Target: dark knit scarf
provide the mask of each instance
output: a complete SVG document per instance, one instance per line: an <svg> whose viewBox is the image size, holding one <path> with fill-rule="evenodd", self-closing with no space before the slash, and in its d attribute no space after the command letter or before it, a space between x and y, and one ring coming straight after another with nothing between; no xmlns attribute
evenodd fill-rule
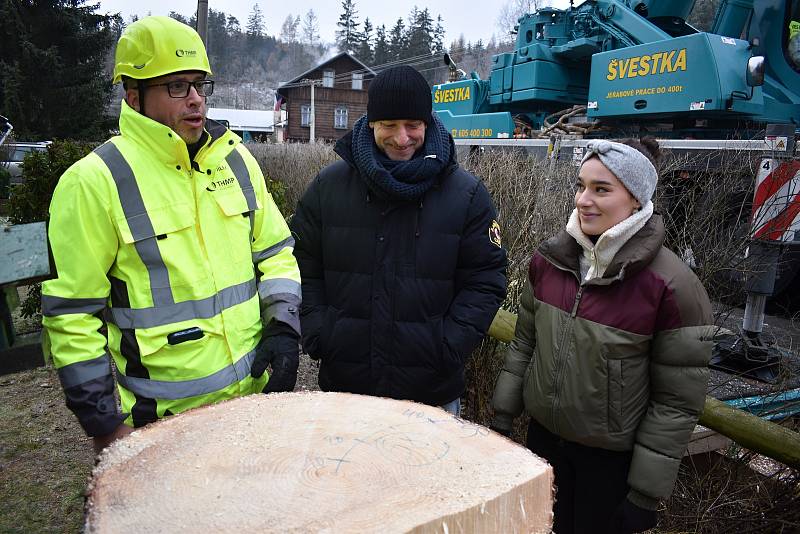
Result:
<svg viewBox="0 0 800 534"><path fill-rule="evenodd" d="M373 132L368 123L365 115L353 125L352 152L354 163L370 188L380 195L407 201L418 199L436 183L442 171L451 159L451 145L449 134L434 113L431 121L426 129L424 146L408 161L392 161L375 145Z"/></svg>

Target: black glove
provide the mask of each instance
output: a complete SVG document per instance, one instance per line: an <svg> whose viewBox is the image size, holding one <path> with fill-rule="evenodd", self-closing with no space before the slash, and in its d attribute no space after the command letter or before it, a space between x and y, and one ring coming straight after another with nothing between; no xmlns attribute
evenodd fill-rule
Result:
<svg viewBox="0 0 800 534"><path fill-rule="evenodd" d="M294 390L297 378L297 372L299 364L299 341L297 337L284 334L270 338L267 343L274 343L276 355L271 363L272 373L263 393L280 392L290 392Z"/></svg>
<svg viewBox="0 0 800 534"><path fill-rule="evenodd" d="M255 349L255 356L251 366L251 377L257 379L262 376L276 355L274 351L269 348L268 341L269 335L263 334L261 340Z"/></svg>
<svg viewBox="0 0 800 534"><path fill-rule="evenodd" d="M297 371L299 364L299 349L298 336L293 333L280 332L272 335L265 334L262 340L256 348L256 354L251 367L251 377L260 379L269 364L272 368L270 379L264 391L266 393L282 391L292 391L296 383Z"/></svg>
<svg viewBox="0 0 800 534"><path fill-rule="evenodd" d="M657 522L657 514L655 510L650 510L639 507L626 498L618 507L612 519L612 532L619 534L631 534L645 531L656 526Z"/></svg>

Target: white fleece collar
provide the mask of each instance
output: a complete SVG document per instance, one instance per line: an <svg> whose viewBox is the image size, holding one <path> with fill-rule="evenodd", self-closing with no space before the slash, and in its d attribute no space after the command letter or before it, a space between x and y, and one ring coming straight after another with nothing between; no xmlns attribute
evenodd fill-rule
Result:
<svg viewBox="0 0 800 534"><path fill-rule="evenodd" d="M602 233L595 244L581 230L577 207L573 210L566 227L566 231L572 236L583 249L583 253L579 259L581 274L585 281L602 277L616 254L630 238L643 228L652 215L654 208L651 200L644 207L630 216Z"/></svg>

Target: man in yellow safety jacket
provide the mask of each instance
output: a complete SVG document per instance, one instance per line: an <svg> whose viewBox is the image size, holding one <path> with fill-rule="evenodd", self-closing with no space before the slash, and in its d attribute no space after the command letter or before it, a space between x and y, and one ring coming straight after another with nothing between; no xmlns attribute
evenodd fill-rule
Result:
<svg viewBox="0 0 800 534"><path fill-rule="evenodd" d="M294 241L268 190L258 164L234 133L206 117L206 96L212 94L211 70L202 40L192 28L167 17L147 17L127 26L117 45L113 83L123 82L125 93L119 124L120 133L68 169L60 179L50 207L49 237L58 277L42 285L43 322L68 405L99 450L132 429L191 408L254 392L291 391L295 385L298 362L300 275L292 253ZM122 411L116 405L110 358L114 361ZM271 377L264 372L271 365Z"/></svg>

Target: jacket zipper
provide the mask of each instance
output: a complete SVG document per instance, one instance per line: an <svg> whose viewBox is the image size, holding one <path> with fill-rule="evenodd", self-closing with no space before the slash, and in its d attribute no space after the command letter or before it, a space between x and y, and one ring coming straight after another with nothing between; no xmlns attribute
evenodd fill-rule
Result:
<svg viewBox="0 0 800 534"><path fill-rule="evenodd" d="M561 338L559 346L559 351L556 356L556 375L554 384L553 399L551 410L551 417L553 424L553 428L556 434L558 433L558 425L556 416L556 412L559 402L559 394L561 390L563 378L563 370L566 366L566 363L562 356L565 352L564 347L567 338L572 329L584 288L581 284L578 289L570 315L570 319L564 329ZM568 357L568 350L565 356Z"/></svg>
<svg viewBox="0 0 800 534"><path fill-rule="evenodd" d="M571 318L575 318L577 314L577 310L581 299L584 288L584 286L579 286L578 292L577 292L571 313Z"/></svg>
<svg viewBox="0 0 800 534"><path fill-rule="evenodd" d="M578 288L572 308L570 312L570 320L563 330L559 345L560 349L555 358L556 364L556 374L554 383L553 400L551 407L551 418L554 432L558 434L558 426L556 416L556 409L558 405L559 393L561 386L564 364L561 357L564 350L564 345L568 335L572 328L573 320L577 315L577 311L581 300L584 288L578 273L561 265L560 265L545 255L541 255L545 260L558 270L570 273L574 275L578 284Z"/></svg>

